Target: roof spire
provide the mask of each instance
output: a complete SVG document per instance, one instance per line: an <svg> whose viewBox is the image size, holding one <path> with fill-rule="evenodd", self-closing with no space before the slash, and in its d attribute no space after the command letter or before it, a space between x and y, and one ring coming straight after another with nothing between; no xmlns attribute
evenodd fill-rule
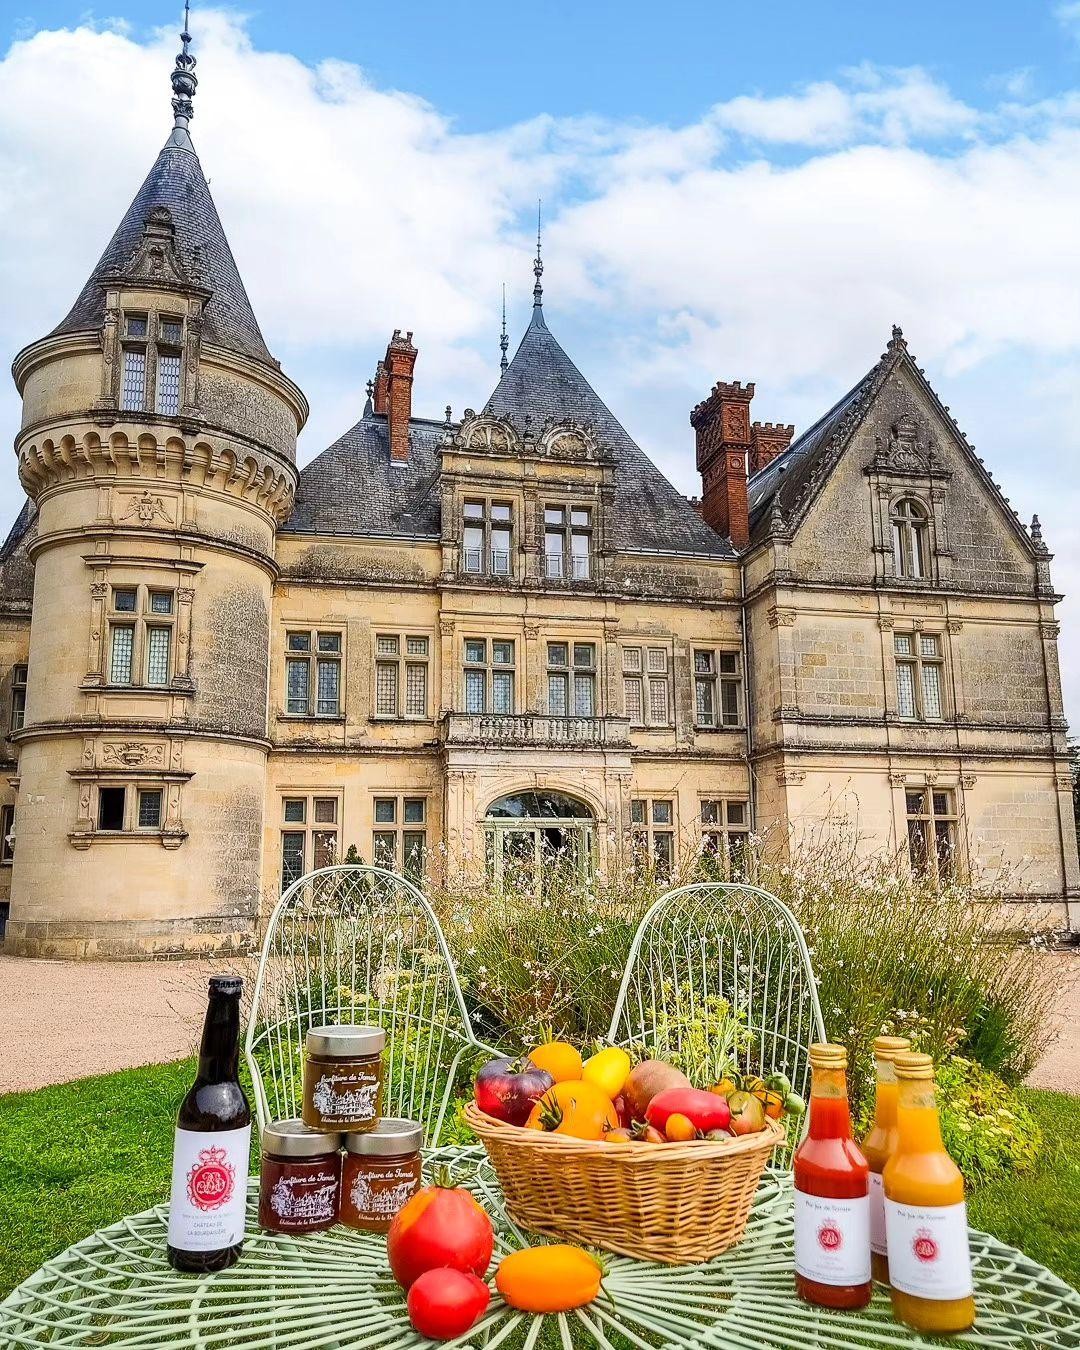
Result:
<svg viewBox="0 0 1080 1350"><path fill-rule="evenodd" d="M508 365L507 351L509 343L506 320L506 287L504 282L502 288L502 321L499 345L501 353L500 364L500 371L505 372Z"/></svg>
<svg viewBox="0 0 1080 1350"><path fill-rule="evenodd" d="M185 0L184 26L181 34L182 50L177 54L174 68L170 76L173 91L172 106L174 114L174 126L170 143L193 150L188 133L189 124L193 114L192 100L195 93L198 81L194 73L196 62L189 49L191 38L189 30L189 0Z"/></svg>
<svg viewBox="0 0 1080 1350"><path fill-rule="evenodd" d="M535 282L533 290L533 299L534 309L542 308L542 296L543 292L540 278L543 273L543 265L541 257L541 199L538 197L537 224L537 249L533 267Z"/></svg>

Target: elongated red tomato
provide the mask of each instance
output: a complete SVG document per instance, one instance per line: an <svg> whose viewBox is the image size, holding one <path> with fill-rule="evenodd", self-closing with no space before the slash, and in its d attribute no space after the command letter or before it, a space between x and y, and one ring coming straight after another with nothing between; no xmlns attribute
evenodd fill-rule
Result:
<svg viewBox="0 0 1080 1350"><path fill-rule="evenodd" d="M653 1098L646 1111L646 1121L660 1130L665 1130L669 1117L675 1113L684 1116L701 1132L726 1128L730 1122L731 1114L727 1101L713 1093L689 1087L677 1087L663 1090Z"/></svg>

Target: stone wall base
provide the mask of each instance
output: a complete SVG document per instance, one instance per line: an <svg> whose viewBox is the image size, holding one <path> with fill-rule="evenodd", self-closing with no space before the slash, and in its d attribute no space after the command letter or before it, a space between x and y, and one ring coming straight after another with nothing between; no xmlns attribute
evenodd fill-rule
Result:
<svg viewBox="0 0 1080 1350"><path fill-rule="evenodd" d="M248 955L258 948L254 923L236 915L215 918L153 920L8 922L3 947L4 955L54 959L114 960L179 959L215 956L225 957Z"/></svg>

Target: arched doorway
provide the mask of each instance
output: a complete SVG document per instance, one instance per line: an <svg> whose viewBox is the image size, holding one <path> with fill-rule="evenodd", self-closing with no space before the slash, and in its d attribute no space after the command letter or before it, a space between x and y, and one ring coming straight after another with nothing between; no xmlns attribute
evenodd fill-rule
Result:
<svg viewBox="0 0 1080 1350"><path fill-rule="evenodd" d="M511 883L539 889L553 880L580 877L591 867L595 817L586 804L560 791L526 790L496 799L489 807L484 824L488 876L497 883Z"/></svg>

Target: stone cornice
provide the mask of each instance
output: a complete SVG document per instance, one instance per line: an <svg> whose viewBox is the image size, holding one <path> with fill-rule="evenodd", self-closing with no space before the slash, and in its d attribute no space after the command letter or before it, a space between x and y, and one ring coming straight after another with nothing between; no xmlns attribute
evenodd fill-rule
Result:
<svg viewBox="0 0 1080 1350"><path fill-rule="evenodd" d="M90 735L121 733L185 739L218 741L247 746L268 752L273 748L269 738L248 736L218 727L188 723L179 724L165 721L149 721L145 719L97 718L89 719L76 717L62 722L37 722L10 734L8 739L17 744L42 739L80 739Z"/></svg>
<svg viewBox="0 0 1080 1350"><path fill-rule="evenodd" d="M1064 599L1063 595L1038 592L1000 591L979 591L939 585L927 585L918 589L903 586L892 582L887 585L837 580L811 580L786 572L781 575L770 573L745 595L747 605L764 595L777 590L824 594L831 592L879 597L886 596L923 600L938 600L1013 601L1031 604L1058 604Z"/></svg>
<svg viewBox="0 0 1080 1350"><path fill-rule="evenodd" d="M178 540L194 544L203 549L232 556L241 556L267 574L276 583L280 570L272 556L260 552L237 541L227 540L184 526L171 530L103 525L96 525L65 531L54 531L37 537L27 550L31 562L35 562L39 555L58 543L103 538L121 538L125 540L152 540L175 544ZM121 565L130 559L92 556L84 560L91 566ZM152 565L166 565L173 570L184 570L179 563L171 560L153 560Z"/></svg>

